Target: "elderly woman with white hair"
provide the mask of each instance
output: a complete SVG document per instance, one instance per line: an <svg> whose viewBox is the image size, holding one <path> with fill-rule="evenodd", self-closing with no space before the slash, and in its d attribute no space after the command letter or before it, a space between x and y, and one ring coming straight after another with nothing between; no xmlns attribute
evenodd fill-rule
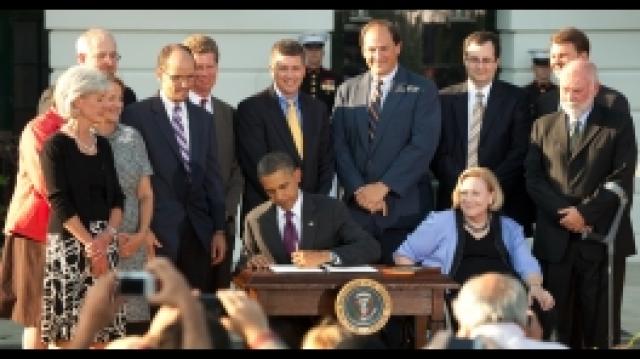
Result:
<svg viewBox="0 0 640 359"><path fill-rule="evenodd" d="M112 151L108 140L93 133L92 124L101 119L104 111L104 96L109 84L106 76L99 71L82 65L76 65L64 72L57 81L54 96L57 112L67 120L58 133L54 135L45 143L41 156L42 165L51 211L48 225L43 295L42 330L42 339L46 343L64 347L74 334L80 306L86 293L87 287L92 285L96 277L115 267L118 261L118 247L115 236L122 220L123 194L118 182ZM95 342L105 342L124 335L124 314L121 310L112 324L98 333Z"/></svg>
<svg viewBox="0 0 640 359"><path fill-rule="evenodd" d="M473 276L489 272L509 273L524 281L529 289L530 301L535 299L543 310L550 310L554 305L554 298L542 287L543 279L539 263L533 256L524 236L522 227L510 218L500 215L499 210L503 202L503 193L496 177L489 169L482 167L472 167L465 170L458 178L457 184L452 194L453 209L431 213L399 247L394 254L395 263L399 265L412 265L417 264L427 267L439 267L443 273L462 285Z"/></svg>

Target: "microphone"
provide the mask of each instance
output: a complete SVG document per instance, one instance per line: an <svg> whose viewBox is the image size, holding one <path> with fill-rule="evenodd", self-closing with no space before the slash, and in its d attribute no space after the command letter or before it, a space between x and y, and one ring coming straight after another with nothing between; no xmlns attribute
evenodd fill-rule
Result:
<svg viewBox="0 0 640 359"><path fill-rule="evenodd" d="M622 216L623 212L628 200L624 190L618 183L611 181L605 183L603 187L614 194L618 197L618 209L615 216L608 233L604 235L592 232L588 230L582 232L582 240L594 240L606 243L612 242L614 239Z"/></svg>

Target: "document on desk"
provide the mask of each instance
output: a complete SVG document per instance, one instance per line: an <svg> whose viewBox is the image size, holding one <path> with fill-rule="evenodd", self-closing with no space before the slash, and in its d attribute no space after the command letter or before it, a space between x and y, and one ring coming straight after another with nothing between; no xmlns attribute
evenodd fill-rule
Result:
<svg viewBox="0 0 640 359"><path fill-rule="evenodd" d="M346 273L373 273L377 272L377 269L373 267L368 265L356 266L341 266L321 265L320 267L302 268L291 264L287 264L283 265L274 264L269 266L270 270L275 273L321 273L326 272L331 273L335 272Z"/></svg>
<svg viewBox="0 0 640 359"><path fill-rule="evenodd" d="M354 266L339 266L325 265L320 266L328 272L354 273L374 273L378 271L377 269L373 267L368 265Z"/></svg>
<svg viewBox="0 0 640 359"><path fill-rule="evenodd" d="M270 270L275 273L322 273L326 271L321 268L315 267L308 268L304 268L298 267L292 264L287 264L281 265L275 264L269 266Z"/></svg>

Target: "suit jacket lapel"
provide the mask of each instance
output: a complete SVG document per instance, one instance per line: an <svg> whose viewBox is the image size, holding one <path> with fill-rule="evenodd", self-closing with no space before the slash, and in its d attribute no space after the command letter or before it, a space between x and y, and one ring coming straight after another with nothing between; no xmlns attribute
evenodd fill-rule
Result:
<svg viewBox="0 0 640 359"><path fill-rule="evenodd" d="M154 121L153 121L160 131L165 137L168 143L170 148L174 151L175 155L182 161L178 148L176 136L167 113L164 105L160 97L156 97L154 102L151 103L151 108L154 113Z"/></svg>
<svg viewBox="0 0 640 359"><path fill-rule="evenodd" d="M317 227L316 218L315 212L316 208L315 204L312 199L308 194L303 194L302 213L301 223L302 231L302 235L301 239L300 248L305 249L315 249L315 243Z"/></svg>
<svg viewBox="0 0 640 359"><path fill-rule="evenodd" d="M360 138L363 148L369 150L369 114L368 109L370 89L371 80L371 76L369 72L366 72L357 84L354 92L356 96L354 103L361 106L359 112L360 116L357 117L356 121L357 131L360 135Z"/></svg>
<svg viewBox="0 0 640 359"><path fill-rule="evenodd" d="M190 159L189 164L193 173L193 169L194 159L198 158L195 154L199 154L204 141L203 142L202 138L205 134L203 129L201 128L201 124L196 117L197 117L194 113L195 105L188 101L185 101L189 120L188 122L189 126L189 145L190 149L189 158Z"/></svg>
<svg viewBox="0 0 640 359"><path fill-rule="evenodd" d="M501 105L504 100L504 93L500 83L498 80L495 80L490 90L487 103L487 106L484 113L482 123L479 143L481 144L485 141L487 137L490 132L491 127L498 121L499 121ZM478 154L478 158L480 158L480 154Z"/></svg>
<svg viewBox="0 0 640 359"><path fill-rule="evenodd" d="M302 117L303 149L303 153L304 157L307 157L307 154L311 153L311 149L315 147L315 143L314 142L317 137L315 132L315 128L314 124L318 121L314 118L317 114L313 113L310 109L309 99L299 92L299 100L301 113ZM293 145L293 138L291 135L292 143Z"/></svg>
<svg viewBox="0 0 640 359"><path fill-rule="evenodd" d="M585 127L583 130L577 146L577 150L571 154L571 160L574 160L577 155L583 150L602 128L601 119L601 114L595 105L587 118Z"/></svg>
<svg viewBox="0 0 640 359"><path fill-rule="evenodd" d="M555 113L554 118L551 122L553 123L553 127L550 131L550 135L555 147L555 150L561 159L568 161L570 156L568 140L568 132L566 120L564 112L560 111Z"/></svg>
<svg viewBox="0 0 640 359"><path fill-rule="evenodd" d="M277 221L277 214L276 207L273 203L268 210L259 218L260 228L264 242L276 263L287 264L291 264L291 259L287 254L284 247L281 234L278 228Z"/></svg>
<svg viewBox="0 0 640 359"><path fill-rule="evenodd" d="M295 146L291 132L288 125L286 117L281 108L278 96L271 85L265 92L268 105L266 109L269 112L266 117L273 119L272 124L274 128L288 148L289 154L295 154L297 160L301 161L300 157ZM303 140L303 151L305 146Z"/></svg>
<svg viewBox="0 0 640 359"><path fill-rule="evenodd" d="M460 142L462 145L462 153L467 154L468 140L468 87L466 81L460 84L459 91L455 96L454 103L454 109L456 125L458 128L458 134L463 134L463 138L461 138ZM466 162L466 156L465 158L465 164Z"/></svg>

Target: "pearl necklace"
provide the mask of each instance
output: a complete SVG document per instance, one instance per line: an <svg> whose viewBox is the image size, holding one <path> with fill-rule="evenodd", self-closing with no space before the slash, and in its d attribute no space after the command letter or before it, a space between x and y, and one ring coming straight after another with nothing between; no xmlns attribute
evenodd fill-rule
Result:
<svg viewBox="0 0 640 359"><path fill-rule="evenodd" d="M489 232L491 219L491 214L489 214L485 223L485 224L479 227L475 227L471 222L469 222L465 217L463 226L465 230L475 237L480 237L484 236Z"/></svg>
<svg viewBox="0 0 640 359"><path fill-rule="evenodd" d="M75 140L82 152L89 153L91 154L96 153L97 149L97 139L94 133L94 131L92 127L90 130L91 144L87 145L81 142L79 138L78 130L76 127L76 131Z"/></svg>

